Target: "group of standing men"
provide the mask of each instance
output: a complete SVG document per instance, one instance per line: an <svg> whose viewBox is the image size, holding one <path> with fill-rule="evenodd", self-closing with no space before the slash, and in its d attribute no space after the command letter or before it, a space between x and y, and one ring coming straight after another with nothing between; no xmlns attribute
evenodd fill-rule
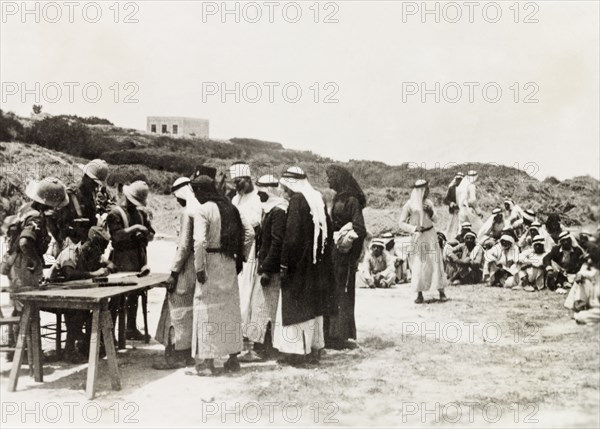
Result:
<svg viewBox="0 0 600 429"><path fill-rule="evenodd" d="M327 170L330 187L336 192L330 216L321 193L312 187L305 172L299 167L288 168L279 179L267 174L253 182L249 165L238 161L229 168L229 176L236 190L231 199L215 185L216 169L202 166L192 178L177 178L172 187L172 193L182 207L178 245L156 338L166 346L166 361L153 364L156 369L179 367L194 362L198 375L211 375L219 372L216 362L224 356L229 356L223 364L224 371L238 371L242 362L266 359L278 355L280 363L296 365L317 364L323 347L341 348L352 347L356 334L354 315L354 291L356 270L366 232L362 211L367 199L348 170L332 165Z"/></svg>

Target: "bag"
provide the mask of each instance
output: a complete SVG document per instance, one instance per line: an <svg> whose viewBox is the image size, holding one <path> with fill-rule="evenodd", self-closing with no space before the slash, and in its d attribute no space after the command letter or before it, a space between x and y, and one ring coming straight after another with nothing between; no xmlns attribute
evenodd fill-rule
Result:
<svg viewBox="0 0 600 429"><path fill-rule="evenodd" d="M23 220L27 217L28 213L25 213L22 217L17 214L6 217L3 223L2 228L6 235L5 242L6 246L2 256L2 261L0 264L0 274L7 276L16 259L19 241L23 226Z"/></svg>
<svg viewBox="0 0 600 429"><path fill-rule="evenodd" d="M337 249L340 253L348 253L352 247L354 242L358 237L356 233L353 229L352 221L348 223L342 227L339 231L334 232L334 242Z"/></svg>

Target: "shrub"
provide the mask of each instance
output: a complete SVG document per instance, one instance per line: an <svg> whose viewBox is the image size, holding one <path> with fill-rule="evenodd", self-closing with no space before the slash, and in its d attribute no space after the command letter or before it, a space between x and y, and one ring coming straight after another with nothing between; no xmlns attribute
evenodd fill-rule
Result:
<svg viewBox="0 0 600 429"><path fill-rule="evenodd" d="M94 116L86 117L82 117L75 115L58 115L57 117L62 119L76 121L88 125L115 125L107 119L103 118L99 118Z"/></svg>
<svg viewBox="0 0 600 429"><path fill-rule="evenodd" d="M70 123L66 120L59 117L49 117L36 122L25 132L25 142L32 143L47 148L64 152L81 157L82 153L91 141L91 135L87 127L77 122Z"/></svg>
<svg viewBox="0 0 600 429"><path fill-rule="evenodd" d="M557 178L553 176L549 176L544 179L543 182L544 183L552 185L556 185L561 183L560 182Z"/></svg>
<svg viewBox="0 0 600 429"><path fill-rule="evenodd" d="M10 112L5 115L0 108L0 141L14 141L22 135L24 130L23 126Z"/></svg>

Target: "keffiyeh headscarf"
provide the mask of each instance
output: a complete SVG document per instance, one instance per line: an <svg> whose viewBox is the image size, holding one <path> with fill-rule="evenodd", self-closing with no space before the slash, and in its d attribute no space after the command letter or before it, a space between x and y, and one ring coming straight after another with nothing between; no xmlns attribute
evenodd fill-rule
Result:
<svg viewBox="0 0 600 429"><path fill-rule="evenodd" d="M328 230L327 227L327 221L324 201L320 192L316 191L308 181L306 175L302 169L298 167L290 167L283 175L279 182L282 185L288 188L295 193L301 193L306 200L309 206L314 225L313 243L313 265L317 262L318 237L321 233L321 250L324 254Z"/></svg>
<svg viewBox="0 0 600 429"><path fill-rule="evenodd" d="M183 177L175 180L171 188L171 192L175 197L186 201L186 211L189 215L193 215L197 210L200 206L200 204L195 196L191 186L191 182L189 178Z"/></svg>
<svg viewBox="0 0 600 429"><path fill-rule="evenodd" d="M257 189L259 192L263 192L268 195L268 199L266 202L262 202L262 205L264 213L269 213L273 208L277 207L287 212L289 204L287 200L276 194L275 190L279 185L279 181L272 175L265 175L260 177L256 184Z"/></svg>
<svg viewBox="0 0 600 429"><path fill-rule="evenodd" d="M449 187L456 186L458 186L462 181L464 177L464 175L462 172L458 172L454 177L451 182L450 181Z"/></svg>

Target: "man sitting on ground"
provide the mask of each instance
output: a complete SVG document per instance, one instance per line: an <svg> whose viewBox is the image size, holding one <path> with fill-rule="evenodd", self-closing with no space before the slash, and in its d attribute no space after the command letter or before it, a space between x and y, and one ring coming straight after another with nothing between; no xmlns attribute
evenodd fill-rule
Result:
<svg viewBox="0 0 600 429"><path fill-rule="evenodd" d="M459 233L456 237L456 239L459 243L463 243L464 241L464 237L467 232L473 232L472 230L472 226L471 222L466 221L461 224L461 228Z"/></svg>
<svg viewBox="0 0 600 429"><path fill-rule="evenodd" d="M543 259L545 252L545 239L539 234L533 238L532 244L532 248L529 248L522 252L519 257L520 270L519 274L520 284L514 287L513 290L522 289L528 292L532 292L538 290L542 290L544 287L544 279L545 273Z"/></svg>
<svg viewBox="0 0 600 429"><path fill-rule="evenodd" d="M600 273L599 269L600 257L600 249L596 248L589 251L589 255L586 262L576 276L574 284L564 304L564 306L574 311L573 318L580 324L595 324L600 323Z"/></svg>
<svg viewBox="0 0 600 429"><path fill-rule="evenodd" d="M501 236L499 242L486 252L486 260L488 261L486 267L486 277L489 276L489 285L501 287L514 287L519 278L514 276L518 273L519 250L515 243L515 240L513 236L506 234Z"/></svg>
<svg viewBox="0 0 600 429"><path fill-rule="evenodd" d="M463 284L473 284L481 282L483 275L484 251L483 247L476 242L476 235L472 232L467 232L464 237L464 243L459 244L454 250L453 254L455 263L457 267L456 273L450 279L454 285Z"/></svg>
<svg viewBox="0 0 600 429"><path fill-rule="evenodd" d="M393 259L396 274L395 283L405 283L408 281L408 277L407 273L408 269L406 262L398 253L396 249L395 242L393 234L388 232L389 233L384 233L381 237L385 244L385 252Z"/></svg>
<svg viewBox="0 0 600 429"><path fill-rule="evenodd" d="M360 273L360 280L370 288L389 288L395 281L396 273L393 259L388 253L384 251L385 247L384 242L380 239L373 239L370 245L370 251L367 255L367 257L363 264L363 269Z"/></svg>
<svg viewBox="0 0 600 429"><path fill-rule="evenodd" d="M553 247L547 255L542 259L547 272L546 284L549 290L562 294L566 293L566 289L571 287L577 274L581 268L583 263L583 252L581 248L574 245L570 232L564 230L558 238L559 244Z"/></svg>
<svg viewBox="0 0 600 429"><path fill-rule="evenodd" d="M485 222L481 228L478 233L478 242L486 248L490 248L502 235L502 232L505 228L505 222L501 208L495 208L492 212L492 214Z"/></svg>

